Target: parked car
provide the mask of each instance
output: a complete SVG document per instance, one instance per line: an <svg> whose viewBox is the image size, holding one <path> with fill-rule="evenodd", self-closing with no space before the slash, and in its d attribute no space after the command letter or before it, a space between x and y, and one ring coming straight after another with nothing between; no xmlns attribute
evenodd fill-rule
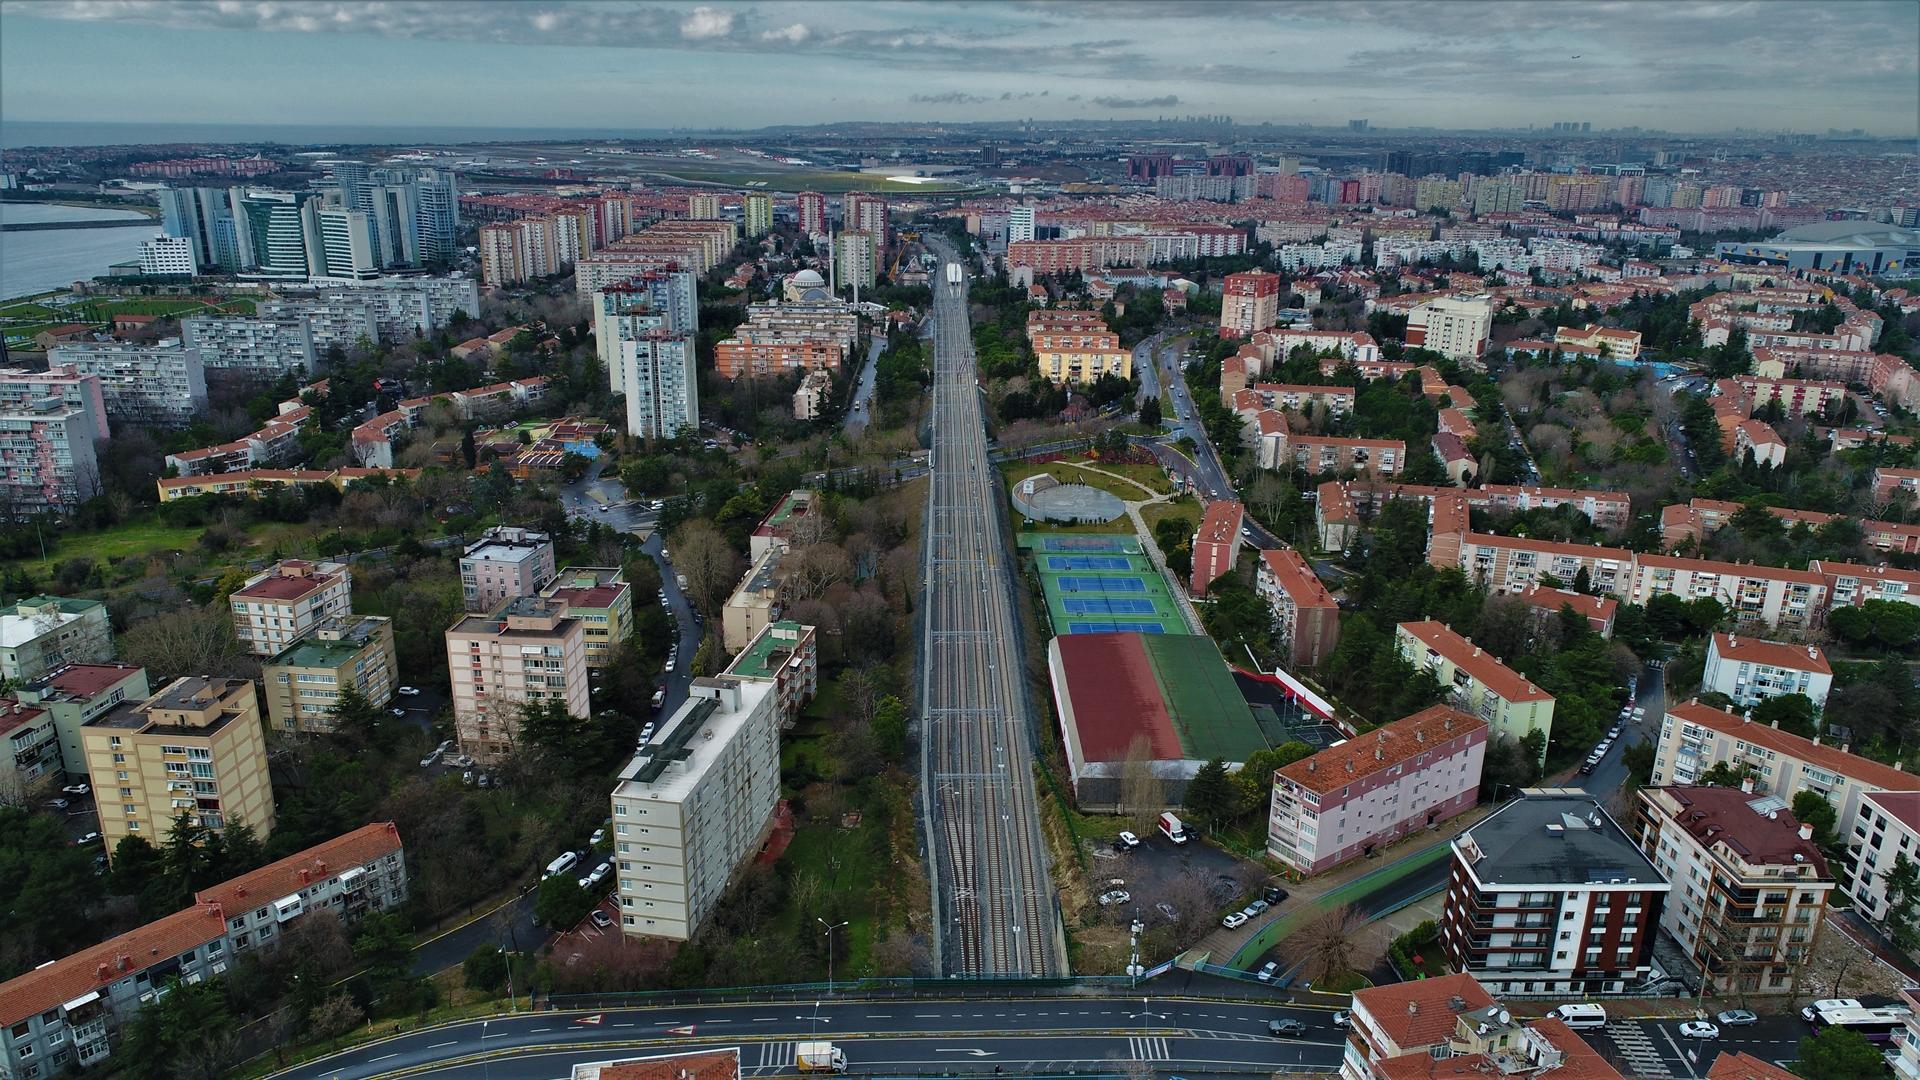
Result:
<svg viewBox="0 0 1920 1080"><path fill-rule="evenodd" d="M1263 893L1263 900L1270 905L1277 905L1289 897L1288 891L1278 886L1267 886Z"/></svg>
<svg viewBox="0 0 1920 1080"><path fill-rule="evenodd" d="M1160 902L1155 905L1155 910L1168 920L1177 920L1179 916L1178 910L1168 903L1164 902Z"/></svg>
<svg viewBox="0 0 1920 1080"><path fill-rule="evenodd" d="M56 798L46 801L45 806L50 809L61 810L67 810L71 804L66 798Z"/></svg>
<svg viewBox="0 0 1920 1080"><path fill-rule="evenodd" d="M1277 962L1269 961L1262 966L1257 975L1258 982L1269 982L1274 979L1278 971Z"/></svg>
<svg viewBox="0 0 1920 1080"><path fill-rule="evenodd" d="M1350 1018L1350 1012L1343 1010L1334 1013L1331 1019L1332 1026L1339 1029L1344 1029L1349 1026Z"/></svg>
<svg viewBox="0 0 1920 1080"><path fill-rule="evenodd" d="M1248 922L1249 918L1244 912L1236 911L1225 916L1222 921L1222 925L1228 929L1236 929Z"/></svg>
<svg viewBox="0 0 1920 1080"><path fill-rule="evenodd" d="M613 918L603 910L596 908L590 914L590 921L595 927L606 929L613 926Z"/></svg>
<svg viewBox="0 0 1920 1080"><path fill-rule="evenodd" d="M81 783L66 786L61 789L63 794L67 796L78 797L86 797L90 792L89 784Z"/></svg>
<svg viewBox="0 0 1920 1080"><path fill-rule="evenodd" d="M1293 1019L1276 1019L1268 1022L1267 1029L1269 1036L1303 1038L1308 1032L1307 1026L1301 1021Z"/></svg>
<svg viewBox="0 0 1920 1080"><path fill-rule="evenodd" d="M603 827L596 829L590 836L590 845L597 846L605 840L607 835L607 830Z"/></svg>
<svg viewBox="0 0 1920 1080"><path fill-rule="evenodd" d="M1720 1032L1718 1026L1710 1022L1704 1021L1691 1021L1679 1025L1679 1033L1685 1038L1710 1039L1718 1038Z"/></svg>
<svg viewBox="0 0 1920 1080"><path fill-rule="evenodd" d="M463 768L469 768L475 763L469 755L459 754L448 759L448 763L454 767Z"/></svg>
<svg viewBox="0 0 1920 1080"><path fill-rule="evenodd" d="M1130 850L1140 845L1140 840L1133 832L1123 830L1117 835L1116 850Z"/></svg>
<svg viewBox="0 0 1920 1080"><path fill-rule="evenodd" d="M1269 909L1270 905L1263 899L1255 899L1243 910L1251 916L1256 916L1263 913Z"/></svg>
<svg viewBox="0 0 1920 1080"><path fill-rule="evenodd" d="M440 749L435 749L420 760L420 767L425 768L430 767L438 761L442 752Z"/></svg>
<svg viewBox="0 0 1920 1080"><path fill-rule="evenodd" d="M673 673L676 669L677 663L675 659L669 658L666 662L664 669L666 673Z"/></svg>
<svg viewBox="0 0 1920 1080"><path fill-rule="evenodd" d="M1758 1018L1756 1014L1750 1011L1742 1009L1734 1009L1720 1012L1715 1019L1721 1025L1730 1027L1747 1026L1755 1024Z"/></svg>
<svg viewBox="0 0 1920 1080"><path fill-rule="evenodd" d="M400 707L394 707L390 709L390 714L397 718L404 718L407 714L407 709Z"/></svg>
<svg viewBox="0 0 1920 1080"><path fill-rule="evenodd" d="M395 692L402 696L415 696L419 695L421 691L416 687L410 686L399 686Z"/></svg>
<svg viewBox="0 0 1920 1080"><path fill-rule="evenodd" d="M74 841L74 845L82 847L101 842L102 836L98 831L86 833Z"/></svg>
<svg viewBox="0 0 1920 1080"><path fill-rule="evenodd" d="M1131 900L1130 892L1115 889L1101 894L1098 898L1099 905L1104 907L1127 903Z"/></svg>

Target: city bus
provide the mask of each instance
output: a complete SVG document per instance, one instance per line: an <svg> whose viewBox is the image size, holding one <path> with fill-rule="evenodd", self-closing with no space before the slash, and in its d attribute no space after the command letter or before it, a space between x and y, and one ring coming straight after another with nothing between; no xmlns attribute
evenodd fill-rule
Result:
<svg viewBox="0 0 1920 1080"><path fill-rule="evenodd" d="M1873 1043L1892 1044L1895 1033L1904 1030L1911 1011L1905 1007L1891 1006L1887 1007L1846 1007L1822 1009L1815 1012L1812 1022L1816 1031L1829 1027L1839 1027L1860 1034Z"/></svg>

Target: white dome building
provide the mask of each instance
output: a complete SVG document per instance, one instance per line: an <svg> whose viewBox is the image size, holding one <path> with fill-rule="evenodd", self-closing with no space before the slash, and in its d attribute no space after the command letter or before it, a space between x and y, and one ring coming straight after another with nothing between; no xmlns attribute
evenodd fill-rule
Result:
<svg viewBox="0 0 1920 1080"><path fill-rule="evenodd" d="M783 286L783 299L788 302L815 302L829 300L833 298L823 277L816 270L804 269L787 277Z"/></svg>

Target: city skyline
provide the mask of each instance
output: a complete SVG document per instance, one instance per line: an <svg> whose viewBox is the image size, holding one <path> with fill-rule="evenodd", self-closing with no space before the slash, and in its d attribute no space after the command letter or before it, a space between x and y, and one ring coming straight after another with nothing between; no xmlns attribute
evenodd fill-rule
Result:
<svg viewBox="0 0 1920 1080"><path fill-rule="evenodd" d="M269 124L364 124L645 129L878 121L1149 120L1162 115L1225 114L1243 123L1334 124L1361 117L1380 127L1547 128L1561 121L1686 132L1859 129L1878 136L1909 136L1920 126L1920 8L1898 2L1833 5L1757 3L1526 5L1486 0L1441 6L1387 1L1343 5L1336 17L1308 5L1223 2L1186 5L1033 2L930 4L552 2L517 4L307 2L303 4L69 0L0 4L0 96L9 122ZM87 80L71 79L73 56L91 56Z"/></svg>

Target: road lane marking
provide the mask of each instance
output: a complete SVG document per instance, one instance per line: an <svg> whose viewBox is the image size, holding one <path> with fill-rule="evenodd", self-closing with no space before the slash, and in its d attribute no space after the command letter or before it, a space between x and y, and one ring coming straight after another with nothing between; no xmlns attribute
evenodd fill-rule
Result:
<svg viewBox="0 0 1920 1080"><path fill-rule="evenodd" d="M437 1049L457 1045L457 1041L450 1041L428 1046L427 1049Z"/></svg>
<svg viewBox="0 0 1920 1080"><path fill-rule="evenodd" d="M499 1033L495 1034L483 1034L482 1038L484 1039L508 1037L509 1033Z"/></svg>
<svg viewBox="0 0 1920 1080"><path fill-rule="evenodd" d="M530 1033L538 1033L547 1032L553 1030L551 1027L538 1028L530 1029Z"/></svg>
<svg viewBox="0 0 1920 1080"><path fill-rule="evenodd" d="M370 1063L397 1057L400 1055L397 1052L368 1059Z"/></svg>

